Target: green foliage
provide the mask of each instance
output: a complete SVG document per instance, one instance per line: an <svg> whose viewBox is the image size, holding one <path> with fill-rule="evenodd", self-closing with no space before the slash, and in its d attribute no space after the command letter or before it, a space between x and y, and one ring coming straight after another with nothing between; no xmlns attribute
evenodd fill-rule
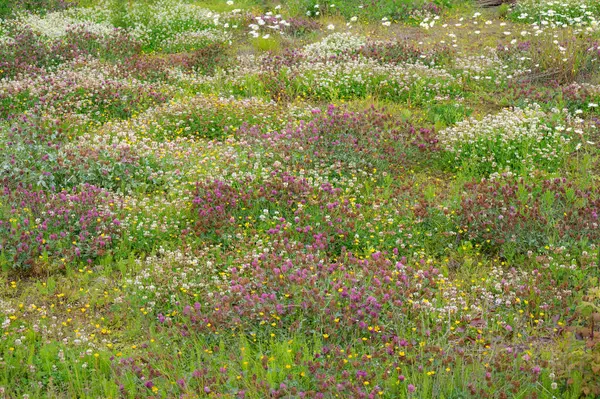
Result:
<svg viewBox="0 0 600 399"><path fill-rule="evenodd" d="M422 12L426 15L432 13L438 14L444 7L449 7L458 2L450 0L445 1L409 0L386 0L370 3L366 3L355 0L350 0L341 2L333 0L318 1L310 0L292 0L288 4L292 13L299 15L306 15L311 17L340 15L347 19L357 16L362 19L376 21L380 21L384 18L396 21L403 21L418 20Z"/></svg>
<svg viewBox="0 0 600 399"><path fill-rule="evenodd" d="M17 1L7 0L0 0L0 18L11 17L15 12L24 11L29 11L39 13L43 13L58 10L63 10L75 5L75 0L21 0Z"/></svg>
<svg viewBox="0 0 600 399"><path fill-rule="evenodd" d="M126 17L128 9L127 7L128 3L132 3L128 0L111 0L110 8L111 14L111 23L116 27L123 28L127 27Z"/></svg>
<svg viewBox="0 0 600 399"><path fill-rule="evenodd" d="M597 6L594 1L524 1L484 11L467 0L291 1L253 0L79 0L76 8L58 0L0 1L0 237L0 397L80 397L411 398L574 398L598 396L600 309L598 285L600 190L597 179L599 112Z"/></svg>

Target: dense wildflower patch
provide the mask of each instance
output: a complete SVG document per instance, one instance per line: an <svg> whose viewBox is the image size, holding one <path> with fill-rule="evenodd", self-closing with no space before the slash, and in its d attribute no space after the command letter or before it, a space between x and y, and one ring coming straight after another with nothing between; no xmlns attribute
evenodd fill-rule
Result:
<svg viewBox="0 0 600 399"><path fill-rule="evenodd" d="M600 395L599 187L600 93L600 10L594 1L383 0L370 2L293 0L277 3L254 0L168 1L89 0L0 2L0 398L76 397L113 398L593 398Z"/></svg>

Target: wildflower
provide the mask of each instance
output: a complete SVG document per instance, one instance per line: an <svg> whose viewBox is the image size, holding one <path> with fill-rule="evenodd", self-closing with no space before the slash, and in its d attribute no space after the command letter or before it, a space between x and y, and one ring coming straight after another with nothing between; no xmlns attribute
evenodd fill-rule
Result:
<svg viewBox="0 0 600 399"><path fill-rule="evenodd" d="M408 392L411 393L415 392L416 388L413 384L409 384L407 387Z"/></svg>
<svg viewBox="0 0 600 399"><path fill-rule="evenodd" d="M328 30L334 30L335 28L336 27L332 24L329 24L327 27Z"/></svg>

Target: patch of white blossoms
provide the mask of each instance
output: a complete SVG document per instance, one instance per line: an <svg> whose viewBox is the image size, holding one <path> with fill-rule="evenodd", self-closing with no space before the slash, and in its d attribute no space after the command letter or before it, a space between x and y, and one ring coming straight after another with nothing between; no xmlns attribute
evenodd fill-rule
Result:
<svg viewBox="0 0 600 399"><path fill-rule="evenodd" d="M517 18L524 21L538 22L543 26L566 27L585 27L589 30L597 30L600 25L600 4L595 0L562 0L558 1L538 0L523 0L518 3L516 11L518 13Z"/></svg>
<svg viewBox="0 0 600 399"><path fill-rule="evenodd" d="M115 27L107 22L96 22L83 20L76 17L65 12L53 12L45 15L40 15L28 13L19 15L18 22L29 27L35 32L48 38L55 39L63 37L71 30L75 28L81 28L90 33L100 36L109 36L115 31Z"/></svg>
<svg viewBox="0 0 600 399"><path fill-rule="evenodd" d="M324 58L353 52L358 50L366 44L366 38L346 32L345 33L337 32L329 35L320 41L318 42L312 43L304 47L303 51L309 58Z"/></svg>
<svg viewBox="0 0 600 399"><path fill-rule="evenodd" d="M519 108L513 110L505 109L496 114L492 114L486 115L483 119L471 118L459 122L455 125L439 132L439 139L447 151L458 152L461 145L466 143L473 144L484 138L500 137L504 141L509 141L525 137L531 137L541 140L546 135L548 128L543 124L546 114L537 106L523 109Z"/></svg>
<svg viewBox="0 0 600 399"><path fill-rule="evenodd" d="M529 170L536 164L539 168L542 164L557 165L556 161L573 150L571 143L576 138L582 135L582 130L572 127L580 121L576 119L572 121L569 115L557 110L551 114L544 113L539 106L535 104L527 108L505 109L498 113L487 115L482 119L470 118L460 122L453 126L441 131L438 136L443 149L453 156L457 164L466 163L473 167L490 172Z"/></svg>

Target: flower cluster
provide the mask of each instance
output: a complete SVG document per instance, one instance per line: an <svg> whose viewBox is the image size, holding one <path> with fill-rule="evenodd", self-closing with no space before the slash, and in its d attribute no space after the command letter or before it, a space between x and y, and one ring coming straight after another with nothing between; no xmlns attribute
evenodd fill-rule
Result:
<svg viewBox="0 0 600 399"><path fill-rule="evenodd" d="M517 7L511 13L512 18L518 21L524 21L534 23L538 23L545 26L549 25L559 27L585 27L586 29L597 30L599 26L600 10L597 3L593 1L565 0L558 1L550 0L538 1L527 0L518 3Z"/></svg>
<svg viewBox="0 0 600 399"><path fill-rule="evenodd" d="M579 141L582 130L567 125L568 121L557 112L553 117L541 111L539 105L523 109L505 110L493 115L487 115L481 120L470 118L440 132L439 137L440 143L448 154L447 161L454 168L470 168L473 173L487 175L508 171L519 173L530 173L534 168L555 169L575 148L574 143Z"/></svg>
<svg viewBox="0 0 600 399"><path fill-rule="evenodd" d="M480 183L469 184L462 200L460 214L467 236L471 239L479 241L484 247L496 248L503 247L507 250L515 250L523 253L552 244L557 245L583 239L597 240L598 230L599 197L597 190L583 190L576 187L572 182L559 178L543 181L541 185L535 186L513 177L504 177L493 180L484 180ZM556 228L556 233L551 232Z"/></svg>
<svg viewBox="0 0 600 399"><path fill-rule="evenodd" d="M0 397L281 398L426 398L591 397L598 394L598 285L600 192L597 179L600 112L598 7L594 1L525 1L473 13L467 0L432 1L290 0L279 5L261 0L196 1L180 0L70 2L22 0L0 10ZM477 0L483 6L501 1Z"/></svg>
<svg viewBox="0 0 600 399"><path fill-rule="evenodd" d="M94 258L104 255L113 244L116 227L119 223L108 202L107 193L93 186L85 185L76 190L48 193L21 186L14 189L4 187L1 199L4 207L8 207L0 221L0 231L3 238L0 245L4 254L10 257L9 261L15 269L40 267L35 263L58 262L63 266L74 258L83 260L91 263Z"/></svg>

